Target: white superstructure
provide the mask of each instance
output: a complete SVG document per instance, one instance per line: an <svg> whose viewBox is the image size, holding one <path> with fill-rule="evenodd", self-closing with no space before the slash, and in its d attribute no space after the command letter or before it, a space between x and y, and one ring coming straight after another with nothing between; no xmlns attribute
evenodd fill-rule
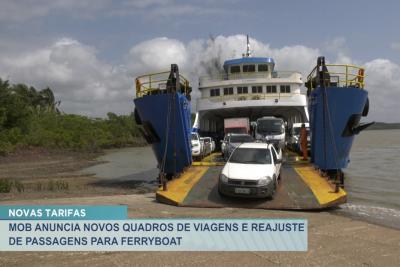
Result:
<svg viewBox="0 0 400 267"><path fill-rule="evenodd" d="M223 132L223 121L226 118L243 117L248 117L251 121L255 121L259 118L265 116L274 116L283 118L290 125L297 122L308 122L308 116L306 95L300 91L303 82L301 73L294 71L275 71L274 59L265 57L252 57L248 46L247 53L243 54L242 58L229 60L225 61L223 70L217 75L202 77L199 78L199 89L201 93L201 97L197 99L196 107L197 111L194 129L202 132L217 133Z"/></svg>

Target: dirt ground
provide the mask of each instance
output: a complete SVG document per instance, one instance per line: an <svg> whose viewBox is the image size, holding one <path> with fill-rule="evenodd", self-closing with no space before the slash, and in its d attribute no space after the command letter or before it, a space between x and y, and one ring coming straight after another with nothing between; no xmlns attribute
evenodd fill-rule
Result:
<svg viewBox="0 0 400 267"><path fill-rule="evenodd" d="M52 150L48 150L37 148L26 150L18 151L6 157L0 157L0 183L8 183L12 186L10 192L6 193L0 193L0 201L15 199L54 198L63 197L75 197L101 195L130 194L135 193L145 193L151 191L147 188L143 188L132 184L104 184L102 180L97 178L92 173L83 173L79 170L104 162L95 159L103 153L88 153L68 151Z"/></svg>
<svg viewBox="0 0 400 267"><path fill-rule="evenodd" d="M400 231L379 226L324 212L300 212L255 210L232 208L194 208L178 207L157 203L153 194L102 196L79 198L64 198L41 200L30 200L29 204L124 204L128 205L129 218L193 218L197 217L206 218L307 218L309 222L309 247L307 252L287 252L283 253L273 252L117 252L15 252L0 252L0 266L397 266L400 261ZM5 201L4 204L23 204L27 201Z"/></svg>
<svg viewBox="0 0 400 267"><path fill-rule="evenodd" d="M84 175L76 170L99 163L96 158L99 154L82 154L73 152L47 151L32 151L0 159L0 180L6 178L14 183L10 193L0 193L0 204L55 204L81 205L126 204L131 218L304 218L309 220L309 248L307 252L287 252L283 253L271 252L104 252L0 252L0 266L169 266L312 266L399 266L400 258L400 231L375 225L345 217L334 215L326 211L316 212L273 211L235 208L192 208L171 206L155 202L155 193L150 193L134 185L112 186L104 186L97 178L90 174Z"/></svg>

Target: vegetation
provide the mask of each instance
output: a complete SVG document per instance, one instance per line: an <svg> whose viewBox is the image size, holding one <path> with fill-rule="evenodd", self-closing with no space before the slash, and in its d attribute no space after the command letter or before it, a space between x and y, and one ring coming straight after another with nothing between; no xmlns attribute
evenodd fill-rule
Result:
<svg viewBox="0 0 400 267"><path fill-rule="evenodd" d="M117 115L113 113L108 113L106 119L94 118L90 118L85 116L70 114L65 114L59 111L58 107L60 102L55 100L52 90L49 87L39 91L33 87L29 87L23 84L10 85L7 81L0 80L0 154L6 154L18 147L28 147L35 146L47 148L56 148L78 150L96 151L103 148L144 145L145 143L135 122L133 114L127 115Z"/></svg>
<svg viewBox="0 0 400 267"><path fill-rule="evenodd" d="M9 193L11 190L12 186L12 182L7 179L0 179L0 193Z"/></svg>

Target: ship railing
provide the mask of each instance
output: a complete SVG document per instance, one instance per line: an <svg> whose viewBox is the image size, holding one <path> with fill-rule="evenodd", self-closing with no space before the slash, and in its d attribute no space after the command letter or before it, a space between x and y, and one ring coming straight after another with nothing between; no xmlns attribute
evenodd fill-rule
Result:
<svg viewBox="0 0 400 267"><path fill-rule="evenodd" d="M156 94L167 90L167 84L171 71L166 71L164 72L160 72L142 75L143 76L139 76L135 79L136 91L136 97L141 97L147 95ZM181 89L180 91L185 94L189 95L191 88L188 79L181 75L179 75Z"/></svg>
<svg viewBox="0 0 400 267"><path fill-rule="evenodd" d="M201 99L210 100L208 101L215 102L235 101L256 100L261 100L272 99L276 101L287 98L291 97L294 95L298 95L301 93L282 93L278 92L276 93L255 93L228 95L215 96L205 97L201 97Z"/></svg>
<svg viewBox="0 0 400 267"><path fill-rule="evenodd" d="M364 68L359 66L354 65L342 64L325 64L326 68L324 74L325 79L324 83L326 86L343 87L354 87L358 88L363 89L365 85L365 79ZM307 77L306 87L311 90L315 89L318 85L318 66L316 66Z"/></svg>
<svg viewBox="0 0 400 267"><path fill-rule="evenodd" d="M261 72L239 73L235 73L229 74L224 72L218 73L213 74L205 76L201 76L199 79L200 83L205 82L217 81L232 80L248 79L255 78L289 78L297 74L297 75L301 75L301 73L294 71L273 71L272 73L270 72Z"/></svg>

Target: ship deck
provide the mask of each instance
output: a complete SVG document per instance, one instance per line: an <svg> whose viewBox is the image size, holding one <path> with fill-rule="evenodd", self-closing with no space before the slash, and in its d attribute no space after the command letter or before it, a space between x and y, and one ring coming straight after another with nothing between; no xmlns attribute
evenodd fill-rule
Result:
<svg viewBox="0 0 400 267"><path fill-rule="evenodd" d="M260 209L301 210L319 210L339 205L346 202L346 192L341 188L337 193L333 184L324 177L319 174L310 163L302 161L299 157L292 153L288 153L286 161L282 167L282 178L279 184L275 195L273 199L249 199L220 196L218 192L218 178L224 164L219 153L215 153L199 162L195 162L179 177L168 182L166 191L159 189L156 194L157 200L162 203L179 206L198 207L213 207L217 208L228 207L253 208Z"/></svg>

